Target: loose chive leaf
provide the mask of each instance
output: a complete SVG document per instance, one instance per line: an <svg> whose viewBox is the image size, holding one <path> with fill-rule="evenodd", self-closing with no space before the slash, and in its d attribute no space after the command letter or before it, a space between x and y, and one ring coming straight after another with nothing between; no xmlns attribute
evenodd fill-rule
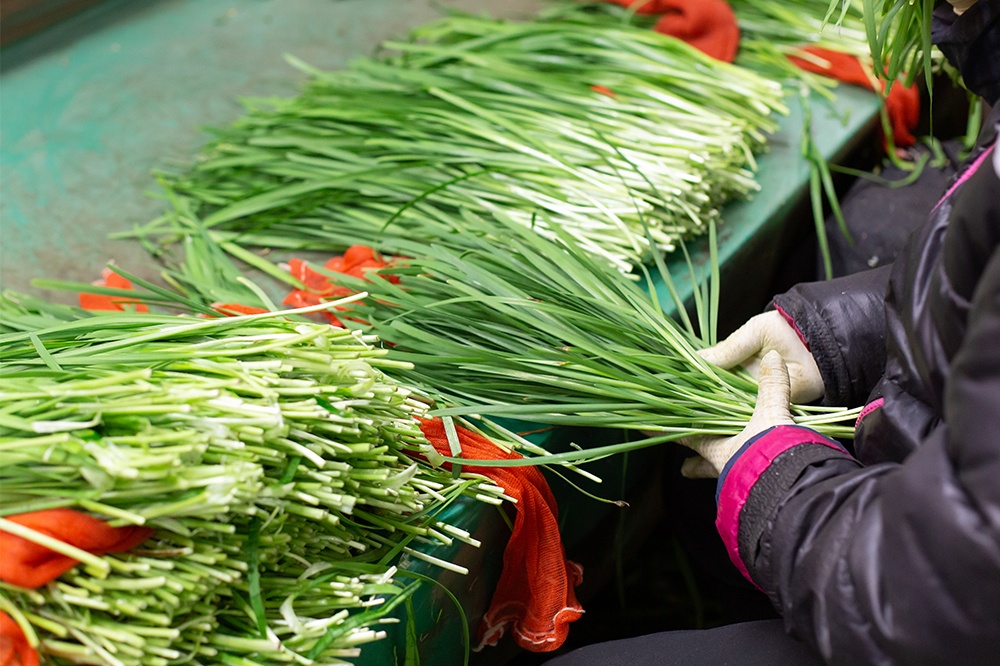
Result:
<svg viewBox="0 0 1000 666"><path fill-rule="evenodd" d="M406 639L405 666L420 666L419 640L417 635L415 610L412 601L412 597L406 599L405 603L407 619L406 620Z"/></svg>
<svg viewBox="0 0 1000 666"><path fill-rule="evenodd" d="M36 333L32 332L30 335L30 339L33 346L47 367L57 372L61 372L62 369L45 347Z"/></svg>
<svg viewBox="0 0 1000 666"><path fill-rule="evenodd" d="M246 543L247 553L248 579L250 604L255 616L258 630L262 638L267 638L267 621L262 596L260 580L261 576L259 556L261 520L255 517L251 520Z"/></svg>
<svg viewBox="0 0 1000 666"><path fill-rule="evenodd" d="M452 457L457 459L462 457L462 452L461 445L454 423L453 418L449 416L442 416L442 421ZM457 479L461 473L461 464L453 464L452 471L453 478Z"/></svg>

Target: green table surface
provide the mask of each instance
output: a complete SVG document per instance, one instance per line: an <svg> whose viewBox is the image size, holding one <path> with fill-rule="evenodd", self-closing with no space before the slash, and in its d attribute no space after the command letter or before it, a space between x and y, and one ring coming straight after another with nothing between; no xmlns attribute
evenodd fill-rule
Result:
<svg viewBox="0 0 1000 666"><path fill-rule="evenodd" d="M108 0L60 24L2 49L0 61L0 286L31 293L30 280L39 276L91 283L111 259L146 278L156 278L158 271L137 243L107 240L107 235L153 219L162 210L162 203L143 194L156 186L150 169L167 167L179 160L187 162L206 139L202 127L229 123L241 115L240 97L292 96L304 78L282 58L286 52L325 70L343 68L351 58L371 54L380 42L404 35L411 28L441 15L438 7L509 17L528 16L540 7L539 0L293 0ZM53 300L75 302L74 295L53 293Z"/></svg>
<svg viewBox="0 0 1000 666"><path fill-rule="evenodd" d="M436 16L430 0L109 0L60 25L3 49L0 65L0 286L31 293L30 279L41 276L89 283L110 259L150 279L159 271L136 243L106 240L106 235L155 218L163 203L142 194L156 184L149 171L189 157L204 140L200 127L225 123L239 116L238 96L292 95L301 78L280 57L288 52L322 68L340 68L352 57L371 52L377 43ZM731 317L749 316L740 310L758 306L797 227L811 222L789 214L807 193L809 165L800 155L802 109L790 98L791 114L779 119L780 128L759 160L760 194L728 206L718 233L724 297ZM459 596L474 631L496 587L509 530L496 508L468 500L452 505L442 519L468 531L484 544L478 549L458 544L428 551L470 569L467 577L443 571L406 556L398 565L432 576ZM878 109L874 95L854 88L840 87L836 103L814 100L814 138L823 156L835 161L871 135ZM458 616L443 590L426 584L414 601L423 665L459 664L461 640ZM560 482L554 487L561 506L560 524L569 554L609 546L611 538L592 533L616 508L587 499ZM620 459L603 460L592 471L615 483L587 489L605 496L641 483L650 474L637 454L623 479ZM571 442L589 447L614 442L620 433L559 429L531 437L551 450L565 450ZM539 6L539 0L444 0L442 6L509 16L526 15ZM391 638L367 646L358 664L393 664L403 653L403 632L388 626ZM693 289L682 261L668 262L682 298L688 300ZM691 244L695 264L702 267L708 258L704 241ZM673 307L659 277L656 288L667 310ZM54 300L73 301L69 294L49 293Z"/></svg>

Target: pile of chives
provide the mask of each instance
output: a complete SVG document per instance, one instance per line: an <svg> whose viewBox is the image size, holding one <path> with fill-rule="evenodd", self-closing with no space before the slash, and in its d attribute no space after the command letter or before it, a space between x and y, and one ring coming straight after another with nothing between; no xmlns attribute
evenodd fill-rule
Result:
<svg viewBox="0 0 1000 666"><path fill-rule="evenodd" d="M195 217L220 240L246 246L337 251L361 242L392 253L396 240L445 240L466 211L512 220L554 238L554 226L571 229L589 251L625 271L649 254L643 219L658 250L671 249L679 234L702 233L726 200L755 191L753 153L764 148L766 133L774 130L771 112L783 110L781 85L744 69L717 61L675 39L635 26L587 23L586 7L571 3L560 16L527 22L509 22L454 15L415 29L408 41L384 43L385 58L357 60L344 72L321 72L297 63L312 76L302 95L291 99L250 101L246 117L218 131L190 171L161 177L176 205L139 234L184 234L188 220Z"/></svg>
<svg viewBox="0 0 1000 666"><path fill-rule="evenodd" d="M386 377L381 370L406 366L386 358L373 337L300 318L335 303L286 313L214 318L117 312L95 316L8 293L0 301L0 479L3 516L56 507L80 509L114 525L135 524L156 528L154 536L129 553L81 557L81 564L37 591L0 583L0 607L19 622L44 655L58 663L165 666L181 662L253 665L294 661L333 664L359 654L359 646L386 635L379 623L396 620L385 616L414 592L415 584L397 584L390 563L400 551L461 573L463 569L421 552L417 543L449 544L456 539L478 546L466 532L438 521L436 514L462 494L499 504L503 493L484 477L432 468L425 460L434 456L414 417L427 414L427 400ZM33 540L34 535L5 520L1 528Z"/></svg>

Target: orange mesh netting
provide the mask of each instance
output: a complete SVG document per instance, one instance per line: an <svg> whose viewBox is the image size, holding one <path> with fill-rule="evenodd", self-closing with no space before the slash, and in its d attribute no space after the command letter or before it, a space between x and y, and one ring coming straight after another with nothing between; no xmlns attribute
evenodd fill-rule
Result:
<svg viewBox="0 0 1000 666"><path fill-rule="evenodd" d="M7 516L6 520L21 525L95 555L128 551L149 538L156 531L151 528L131 525L115 528L96 518L70 509L60 508ZM0 580L24 588L36 588L47 583L78 564L78 560L55 552L46 547L10 533L0 530Z"/></svg>
<svg viewBox="0 0 1000 666"><path fill-rule="evenodd" d="M39 656L37 651L31 647L20 626L8 615L0 610L0 666L39 666Z"/></svg>
<svg viewBox="0 0 1000 666"><path fill-rule="evenodd" d="M626 7L639 4L636 14L664 14L653 27L654 31L674 37L683 41L714 58L726 62L734 62L739 43L740 34L736 18L728 3L723 0L604 0Z"/></svg>
<svg viewBox="0 0 1000 666"><path fill-rule="evenodd" d="M517 643L529 651L546 652L559 648L567 637L569 623L579 619L584 611L575 598L574 587L582 581L583 567L566 559L558 527L556 502L541 471L535 467L479 467L463 464L462 470L487 476L508 495L516 500L516 516L512 533L504 554L503 570L491 603L478 632L479 647L495 644L509 627ZM460 427L456 427L463 458L477 460L519 459L520 454L504 451L486 438ZM451 451L441 419L419 420L424 434L440 454L450 457Z"/></svg>
<svg viewBox="0 0 1000 666"><path fill-rule="evenodd" d="M834 78L842 82L861 86L874 91L875 87L866 69L856 57L849 55L809 45L802 50L825 61L826 65L797 57L789 56L790 61L803 70ZM885 100L885 108L891 124L896 145L903 146L912 146L916 140L912 133L919 121L920 107L919 93L915 85L907 87L897 82L891 89ZM884 83L879 80L880 92L884 87Z"/></svg>
<svg viewBox="0 0 1000 666"><path fill-rule="evenodd" d="M351 289L331 283L328 277L310 268L307 262L294 258L289 261L288 268L289 273L305 285L306 289L295 289L284 299L283 304L296 308L316 305L322 302L348 296L355 292ZM353 245L341 256L334 256L324 265L324 269L362 279L367 279L367 272L382 268L399 259L399 257L389 257L388 261L381 258L371 248L361 245ZM330 311L325 311L321 314L335 326L344 327L339 318ZM394 284L399 283L399 276L389 275L384 277ZM345 311L347 308L337 306L337 310Z"/></svg>
<svg viewBox="0 0 1000 666"><path fill-rule="evenodd" d="M147 306L136 299L132 299L125 297L80 293L78 297L81 308L90 311L126 311L125 305L133 306L135 311L145 313L149 311ZM102 271L102 279L92 282L94 286L105 287L128 290L132 290L133 286L129 280L105 267Z"/></svg>

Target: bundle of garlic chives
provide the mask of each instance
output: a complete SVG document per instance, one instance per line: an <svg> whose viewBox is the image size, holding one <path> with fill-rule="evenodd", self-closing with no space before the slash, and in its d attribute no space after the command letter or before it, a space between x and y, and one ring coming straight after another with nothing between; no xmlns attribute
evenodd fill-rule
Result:
<svg viewBox="0 0 1000 666"><path fill-rule="evenodd" d="M47 508L72 507L116 524L143 524L158 532L133 552L93 558L95 566L74 568L43 588L28 591L3 583L0 603L49 657L111 666L166 665L182 658L245 664L320 658L327 664L357 654L358 645L385 635L373 626L415 589L394 583L388 563L358 565L357 554L375 558L401 549L440 566L463 571L407 545L416 537L433 543L476 542L464 532L438 522L435 509L463 494L499 501L497 493L475 475L452 476L415 458L429 449L413 416L426 413L427 402L385 377L378 368L405 365L386 359L372 337L294 318L338 303L282 313L211 319L119 312L96 316L6 293L0 300L0 478L3 516Z"/></svg>
<svg viewBox="0 0 1000 666"><path fill-rule="evenodd" d="M788 58L792 56L824 66L826 61L805 47L816 47L857 57L865 66L870 66L871 57L863 20L861 0L846 0L835 15L836 25L831 22L832 8L825 0L732 0L730 4L740 26L740 43L735 62L770 79L783 82L790 92L797 92L808 117L809 95L816 93L829 99L834 98L835 79L801 69ZM829 201L832 209L846 234L846 227L840 214L829 166L812 141L812 129L808 121L803 128L803 156L810 162L813 211L826 273L830 275L830 257L824 224L823 193ZM604 26L627 24L648 29L653 27L659 16L637 14L628 9L604 2L590 2L568 10L562 3L550 10L554 17ZM891 128L883 110L883 125L891 137Z"/></svg>
<svg viewBox="0 0 1000 666"><path fill-rule="evenodd" d="M768 42L783 52L787 46L791 48L813 45L861 57L869 57L869 49L862 16L863 0L845 0L835 13L831 13L828 0L730 0L730 4L740 29L740 49L737 53L737 63L741 63L748 45L753 50L759 43ZM549 20L575 21L597 25L627 24L650 30L661 16L640 14L615 4L595 0L590 2L558 3L542 12L539 17Z"/></svg>
<svg viewBox="0 0 1000 666"><path fill-rule="evenodd" d="M871 52L865 35L861 0L846 0L836 18L837 25L828 22L828 3L824 0L795 0L788 2L773 0L734 0L731 4L741 29L741 43L737 63L777 79L802 79L813 89L822 93L837 83L833 79L808 73L792 64L785 56L792 55L808 60L816 60L816 56L804 51L802 47L816 47L857 57L867 65L871 60Z"/></svg>
<svg viewBox="0 0 1000 666"><path fill-rule="evenodd" d="M354 243L374 244L391 253L396 239L443 241L465 211L502 216L553 236L552 224L572 229L589 250L625 271L649 251L639 216L644 215L655 245L668 250L680 234L703 231L707 220L717 218L723 201L755 190L752 153L763 148L765 133L775 128L768 115L783 110L780 86L751 72L712 59L677 40L631 26L597 26L560 19L519 23L453 16L415 30L409 41L384 45L401 54L381 60L360 60L345 72L321 72L298 63L313 79L297 99L251 101L248 116L219 132L190 172L162 177L176 207L137 233L184 234L183 221L194 215L222 239L242 245L338 251Z"/></svg>
<svg viewBox="0 0 1000 666"><path fill-rule="evenodd" d="M905 85L911 85L922 72L929 91L933 89L932 80L932 45L931 40L932 16L936 2L932 0L862 0L862 16L875 74L887 82L895 82L901 75L905 77ZM853 4L856 0L829 0L828 17L848 12L846 5Z"/></svg>

